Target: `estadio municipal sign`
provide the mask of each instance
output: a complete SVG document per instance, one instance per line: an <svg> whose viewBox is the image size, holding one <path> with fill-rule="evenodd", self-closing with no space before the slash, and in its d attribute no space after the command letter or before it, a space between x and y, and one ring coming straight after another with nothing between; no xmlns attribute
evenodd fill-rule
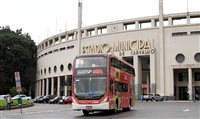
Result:
<svg viewBox="0 0 200 119"><path fill-rule="evenodd" d="M153 46L153 40L136 40L132 41L122 41L110 43L104 43L96 45L93 45L83 46L81 50L82 54L91 54L100 53L115 52L119 52L130 51L131 56L132 55L136 55L151 54L155 53L155 48Z"/></svg>

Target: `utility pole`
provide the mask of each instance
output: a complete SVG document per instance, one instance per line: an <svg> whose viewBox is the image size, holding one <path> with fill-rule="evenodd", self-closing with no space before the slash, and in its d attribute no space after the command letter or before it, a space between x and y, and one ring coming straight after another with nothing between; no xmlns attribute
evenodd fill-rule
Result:
<svg viewBox="0 0 200 119"><path fill-rule="evenodd" d="M82 19L82 4L81 0L79 0L78 3L78 30L77 28L78 32L78 47L79 51L78 54L81 54L81 33Z"/></svg>
<svg viewBox="0 0 200 119"><path fill-rule="evenodd" d="M164 39L164 30L163 25L164 27L163 20L163 0L159 0L159 47L160 45L159 50L160 64L159 63L160 67L160 86L159 91L161 92L159 92L162 96L165 95L165 56L164 52L165 54L164 50L165 52Z"/></svg>

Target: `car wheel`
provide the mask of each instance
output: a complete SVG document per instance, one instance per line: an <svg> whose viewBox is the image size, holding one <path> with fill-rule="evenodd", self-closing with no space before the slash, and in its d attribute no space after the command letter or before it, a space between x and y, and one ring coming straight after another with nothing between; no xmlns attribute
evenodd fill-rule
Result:
<svg viewBox="0 0 200 119"><path fill-rule="evenodd" d="M164 101L163 97L162 99L161 97L160 101Z"/></svg>
<svg viewBox="0 0 200 119"><path fill-rule="evenodd" d="M151 98L152 103L154 100L154 98Z"/></svg>

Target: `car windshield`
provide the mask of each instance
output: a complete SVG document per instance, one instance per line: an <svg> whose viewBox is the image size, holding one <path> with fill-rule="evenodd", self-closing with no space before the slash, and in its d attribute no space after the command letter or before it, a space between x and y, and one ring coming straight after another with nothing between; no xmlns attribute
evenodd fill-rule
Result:
<svg viewBox="0 0 200 119"><path fill-rule="evenodd" d="M106 77L89 77L87 78L75 78L74 83L74 92L77 98L80 99L98 99L100 98L105 94L106 90Z"/></svg>
<svg viewBox="0 0 200 119"><path fill-rule="evenodd" d="M56 98L52 98L55 100L59 98L60 97L54 97Z"/></svg>

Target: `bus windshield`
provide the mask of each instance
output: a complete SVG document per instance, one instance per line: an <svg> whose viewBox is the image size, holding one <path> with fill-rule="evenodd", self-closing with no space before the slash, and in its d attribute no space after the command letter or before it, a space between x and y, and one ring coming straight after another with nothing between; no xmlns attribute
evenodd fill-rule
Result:
<svg viewBox="0 0 200 119"><path fill-rule="evenodd" d="M87 58L81 57L83 58L77 58L75 62L75 68L79 68L90 67L105 67L106 65L106 57L85 57Z"/></svg>
<svg viewBox="0 0 200 119"><path fill-rule="evenodd" d="M74 93L77 98L78 99L87 100L87 99L91 100L95 99L99 99L103 97L106 91L106 77L89 77L85 78L75 78L74 83Z"/></svg>

